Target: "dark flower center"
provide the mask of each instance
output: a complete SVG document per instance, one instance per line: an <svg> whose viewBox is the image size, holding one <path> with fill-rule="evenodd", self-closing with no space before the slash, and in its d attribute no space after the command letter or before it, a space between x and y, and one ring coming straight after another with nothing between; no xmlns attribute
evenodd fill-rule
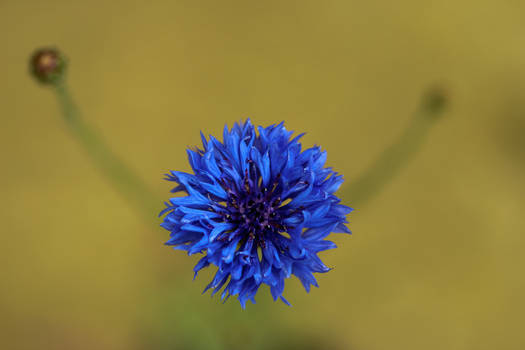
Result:
<svg viewBox="0 0 525 350"><path fill-rule="evenodd" d="M257 176L252 181L247 172L244 182L244 187L238 190L234 188L226 188L229 195L225 212L222 214L226 221L235 225L237 229L235 235L241 235L244 241L249 239L253 239L255 244L265 248L265 240L269 239L273 240L272 236L285 229L279 211L282 202L276 190L278 186L278 180L273 183L269 188L263 186Z"/></svg>

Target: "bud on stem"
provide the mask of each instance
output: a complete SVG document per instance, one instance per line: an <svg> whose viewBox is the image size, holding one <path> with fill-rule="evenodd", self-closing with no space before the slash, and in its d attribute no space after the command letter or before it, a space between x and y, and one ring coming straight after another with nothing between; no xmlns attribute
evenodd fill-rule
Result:
<svg viewBox="0 0 525 350"><path fill-rule="evenodd" d="M64 79L67 63L65 58L57 49L51 48L42 48L35 51L30 60L30 72L35 79L41 83L47 85L57 85Z"/></svg>

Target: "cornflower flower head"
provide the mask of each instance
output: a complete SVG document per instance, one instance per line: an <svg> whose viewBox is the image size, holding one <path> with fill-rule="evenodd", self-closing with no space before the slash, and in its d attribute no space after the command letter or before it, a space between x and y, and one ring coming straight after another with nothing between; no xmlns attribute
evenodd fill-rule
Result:
<svg viewBox="0 0 525 350"><path fill-rule="evenodd" d="M318 286L313 272L322 273L331 270L317 257L319 252L337 247L334 243L324 239L332 233L351 233L346 226L346 216L353 210L342 204L334 194L344 179L330 168L325 168L326 153L316 146L303 151L298 141L304 134L291 138L293 132L286 130L283 124L255 128L248 118L245 122L237 123L230 129L225 125L222 142L211 135L208 141L201 132L203 149L187 150L188 158L194 174L172 171L166 175L168 180L178 184L171 192L184 192L186 196L171 198L160 215L165 215L161 226L170 232L170 239L165 243L190 254L201 253L205 254L194 267L195 277L200 270L213 264L219 269L204 291L213 288L212 295L224 288L221 298L225 300L232 295L237 297L243 309L249 299L255 304L255 295L262 284L268 285L274 300L280 299L289 305L283 294L285 279L295 274L308 293L311 285Z"/></svg>

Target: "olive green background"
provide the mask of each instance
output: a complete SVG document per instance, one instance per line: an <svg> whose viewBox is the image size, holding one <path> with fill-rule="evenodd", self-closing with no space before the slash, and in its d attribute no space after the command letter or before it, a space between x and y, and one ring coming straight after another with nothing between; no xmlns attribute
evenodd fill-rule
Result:
<svg viewBox="0 0 525 350"><path fill-rule="evenodd" d="M376 350L383 349L524 349L525 345L524 321L525 105L525 2L517 0L489 1L444 0L440 1L171 1L167 2L99 1L0 1L0 167L0 347L4 349L212 349L291 348ZM296 279L288 280L285 294L294 307L271 302L268 290L260 290L257 303L243 311L233 298L223 306L218 299L199 295L213 271L206 272L192 283L192 266L198 257L188 257L163 245L168 236L153 212L147 223L121 198L92 163L64 125L52 90L38 85L28 75L27 61L34 48L55 44L67 54L70 62L68 81L86 119L99 129L111 147L165 200L172 185L161 179L168 169L188 170L185 148L200 143L199 131L220 135L223 125L251 116L254 123L266 125L284 120L289 129L306 132L305 145L319 144L328 151L328 164L343 174L350 183L404 130L425 89L436 83L446 87L451 105L416 156L377 197L350 215L352 236L335 236L339 248L321 255L334 270L317 278L321 287L306 294Z"/></svg>

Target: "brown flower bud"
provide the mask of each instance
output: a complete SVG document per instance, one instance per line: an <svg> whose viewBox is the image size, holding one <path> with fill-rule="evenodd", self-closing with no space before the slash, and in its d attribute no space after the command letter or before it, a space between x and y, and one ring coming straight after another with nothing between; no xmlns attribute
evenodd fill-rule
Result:
<svg viewBox="0 0 525 350"><path fill-rule="evenodd" d="M34 78L44 84L49 84L56 85L64 78L66 67L66 59L57 49L51 48L42 48L35 51L30 60L30 71Z"/></svg>

